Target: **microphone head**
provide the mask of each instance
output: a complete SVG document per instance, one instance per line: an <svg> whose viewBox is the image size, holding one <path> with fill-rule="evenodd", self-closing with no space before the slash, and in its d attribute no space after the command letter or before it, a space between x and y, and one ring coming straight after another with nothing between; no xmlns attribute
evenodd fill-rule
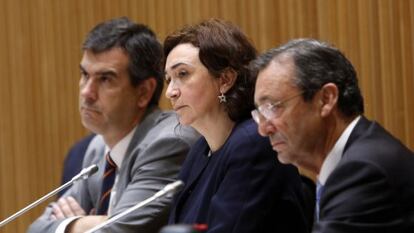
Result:
<svg viewBox="0 0 414 233"><path fill-rule="evenodd" d="M95 173L99 170L98 166L95 164L91 165L89 168L88 166L89 171L88 172L89 176L94 174Z"/></svg>
<svg viewBox="0 0 414 233"><path fill-rule="evenodd" d="M96 164L94 164L84 169L81 172L82 175L81 175L83 179L86 179L90 177L88 176L90 176L97 172L99 168L98 167Z"/></svg>
<svg viewBox="0 0 414 233"><path fill-rule="evenodd" d="M175 194L184 184L181 180L177 180L177 181L168 184L162 189L153 195L158 198L159 197L166 195L166 194L170 196L171 195Z"/></svg>
<svg viewBox="0 0 414 233"><path fill-rule="evenodd" d="M72 181L76 181L80 179L87 179L92 175L98 171L98 166L95 164L94 164L90 166L81 170L79 173L79 174L72 178Z"/></svg>
<svg viewBox="0 0 414 233"><path fill-rule="evenodd" d="M164 189L167 192L176 192L181 189L184 185L184 182L180 180L178 180L165 186Z"/></svg>

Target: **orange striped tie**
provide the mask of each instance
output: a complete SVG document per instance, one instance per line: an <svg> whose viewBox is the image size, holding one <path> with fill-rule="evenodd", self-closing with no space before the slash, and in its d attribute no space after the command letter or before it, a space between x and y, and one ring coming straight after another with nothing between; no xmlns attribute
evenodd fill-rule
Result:
<svg viewBox="0 0 414 233"><path fill-rule="evenodd" d="M107 211L108 209L111 192L114 182L115 179L117 166L111 158L109 152L106 155L106 162L101 191L101 195L99 205L97 211L97 215L107 215Z"/></svg>

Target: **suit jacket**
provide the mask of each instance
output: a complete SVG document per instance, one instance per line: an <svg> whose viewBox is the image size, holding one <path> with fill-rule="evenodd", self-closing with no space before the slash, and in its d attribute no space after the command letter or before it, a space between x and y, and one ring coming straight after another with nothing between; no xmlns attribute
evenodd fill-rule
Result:
<svg viewBox="0 0 414 233"><path fill-rule="evenodd" d="M208 224L208 233L299 233L306 232L306 217L302 207L303 202L301 180L296 168L290 165L283 165L278 162L277 155L272 149L267 139L258 135L256 122L249 120L237 125L223 146L209 157L207 156L209 148L205 139L201 138L192 148L186 159L179 177L184 181L185 186L178 196L173 207L170 217L169 223L182 223L191 224L198 223Z"/></svg>
<svg viewBox="0 0 414 233"><path fill-rule="evenodd" d="M315 224L314 233L355 233L391 233L414 232L414 154L378 124L361 117L351 134L345 146L342 159L327 180L320 201L320 221Z"/></svg>
<svg viewBox="0 0 414 233"><path fill-rule="evenodd" d="M177 178L178 172L191 144L198 138L197 133L190 128L178 127L177 116L172 113L162 113L158 108L146 116L135 132L129 146L118 175L118 182L116 188L115 204L112 212L115 215L146 199ZM93 140L87 150L83 165L84 168L96 163L99 167L99 172L86 180L77 182L66 192L64 196L73 196L87 213L98 206L105 162L104 154L105 144L101 136L97 136ZM159 199L128 215L98 232L128 232L156 233L167 221L171 196ZM63 220L49 220L52 210L49 204L42 216L35 221L29 228L28 233L53 233Z"/></svg>
<svg viewBox="0 0 414 233"><path fill-rule="evenodd" d="M90 134L74 144L70 149L68 153L65 158L65 160L63 166L62 181L61 183L62 185L69 181L76 175L81 171L84 157L89 144L91 141L95 136L95 134ZM67 189L63 189L65 190L60 191L58 195L58 197L62 196Z"/></svg>

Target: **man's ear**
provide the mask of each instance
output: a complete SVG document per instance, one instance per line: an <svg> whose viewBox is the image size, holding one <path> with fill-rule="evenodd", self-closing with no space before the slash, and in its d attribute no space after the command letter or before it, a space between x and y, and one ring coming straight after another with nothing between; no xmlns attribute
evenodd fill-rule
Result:
<svg viewBox="0 0 414 233"><path fill-rule="evenodd" d="M233 86L236 81L237 77L237 72L233 70L235 69L229 68L226 69L221 73L219 83L219 89L221 93L225 93Z"/></svg>
<svg viewBox="0 0 414 233"><path fill-rule="evenodd" d="M333 83L327 83L321 88L320 93L321 113L321 117L325 117L331 114L334 109L337 105L338 98L339 92L338 87Z"/></svg>
<svg viewBox="0 0 414 233"><path fill-rule="evenodd" d="M148 105L155 91L157 83L155 79L156 78L147 78L149 79L144 80L137 86L137 90L138 100L137 104L139 108L146 108Z"/></svg>

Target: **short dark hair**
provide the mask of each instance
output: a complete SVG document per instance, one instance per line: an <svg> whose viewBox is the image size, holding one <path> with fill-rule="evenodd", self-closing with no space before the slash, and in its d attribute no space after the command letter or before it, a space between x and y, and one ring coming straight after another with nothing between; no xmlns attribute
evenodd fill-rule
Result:
<svg viewBox="0 0 414 233"><path fill-rule="evenodd" d="M325 42L323 42L313 39L295 39L279 47L270 50L261 55L251 63L252 76L257 76L257 74L268 66L270 62L282 58L290 57L293 61L295 69L295 83L300 89L304 91L303 95L303 99L307 101L311 100L317 91L321 89L326 83L333 83L337 86L339 91L338 106L339 110L346 116L355 116L364 112L363 98L359 89L356 71L350 61L345 57L341 51Z"/></svg>
<svg viewBox="0 0 414 233"><path fill-rule="evenodd" d="M218 19L209 19L198 24L185 27L167 36L164 42L164 54L166 58L173 48L180 44L189 43L198 48L199 48L199 58L202 63L208 70L211 75L217 78L228 69L234 70L237 74L237 78L232 88L226 93L227 101L225 104L225 108L229 116L233 121L237 122L250 117L250 112L254 107L253 95L254 93L254 80L251 78L248 65L256 56L256 50L247 37L238 27L229 22Z"/></svg>
<svg viewBox="0 0 414 233"><path fill-rule="evenodd" d="M139 85L141 81L151 78L155 78L157 85L154 93L148 105L158 105L158 104L163 87L163 56L162 47L155 34L150 28L142 24L136 24L125 17L121 17L100 23L89 32L83 44L82 50L89 50L95 53L101 53L117 47L121 48L129 57L129 65L128 69L132 87Z"/></svg>

